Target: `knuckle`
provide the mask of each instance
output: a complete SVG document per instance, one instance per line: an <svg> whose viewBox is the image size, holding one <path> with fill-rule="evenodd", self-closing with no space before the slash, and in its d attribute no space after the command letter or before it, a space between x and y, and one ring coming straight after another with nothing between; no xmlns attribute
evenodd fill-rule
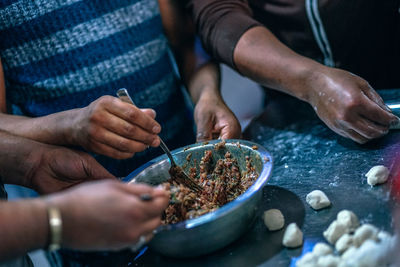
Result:
<svg viewBox="0 0 400 267"><path fill-rule="evenodd" d="M103 106L108 105L108 104L113 102L114 101L114 97L107 95L100 97L98 103L99 106Z"/></svg>
<svg viewBox="0 0 400 267"><path fill-rule="evenodd" d="M350 97L348 98L344 101L345 109L350 111L354 111L353 110L361 105L361 102L359 98L357 97Z"/></svg>
<svg viewBox="0 0 400 267"><path fill-rule="evenodd" d="M138 115L139 115L137 110L132 107L133 108L131 108L128 110L126 116L127 114L127 116L131 121L135 121L138 117Z"/></svg>
<svg viewBox="0 0 400 267"><path fill-rule="evenodd" d="M96 126L92 124L90 124L87 128L87 133L89 138L93 138L93 137L101 135L101 130Z"/></svg>
<svg viewBox="0 0 400 267"><path fill-rule="evenodd" d="M129 148L130 142L126 139L120 139L117 144L118 149L119 149L124 152L128 152L130 150Z"/></svg>
<svg viewBox="0 0 400 267"><path fill-rule="evenodd" d="M124 129L125 134L130 134L134 133L137 129L137 127L131 124L125 124Z"/></svg>
<svg viewBox="0 0 400 267"><path fill-rule="evenodd" d="M338 121L336 122L338 126L343 126L341 122L343 122L348 121L350 116L350 112L343 110L341 111L337 114L337 117L336 115Z"/></svg>

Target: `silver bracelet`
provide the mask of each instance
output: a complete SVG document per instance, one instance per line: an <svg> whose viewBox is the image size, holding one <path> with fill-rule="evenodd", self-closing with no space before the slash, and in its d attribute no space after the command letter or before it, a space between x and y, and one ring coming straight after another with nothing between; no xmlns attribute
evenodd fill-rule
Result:
<svg viewBox="0 0 400 267"><path fill-rule="evenodd" d="M47 209L48 213L49 222L50 234L48 250L52 251L60 249L62 240L62 220L60 210L54 207L50 207Z"/></svg>

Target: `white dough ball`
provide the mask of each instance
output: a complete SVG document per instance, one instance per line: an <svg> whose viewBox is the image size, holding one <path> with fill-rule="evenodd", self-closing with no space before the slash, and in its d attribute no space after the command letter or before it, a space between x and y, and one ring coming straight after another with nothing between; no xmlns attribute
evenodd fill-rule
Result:
<svg viewBox="0 0 400 267"><path fill-rule="evenodd" d="M331 205L331 203L325 193L320 190L315 190L306 195L306 201L313 209L317 210L325 208Z"/></svg>
<svg viewBox="0 0 400 267"><path fill-rule="evenodd" d="M343 235L349 231L347 226L338 222L337 220L336 220L332 222L328 228L328 229L323 232L323 236L325 237L328 242L334 245L339 238Z"/></svg>
<svg viewBox="0 0 400 267"><path fill-rule="evenodd" d="M285 222L284 217L279 209L271 209L266 211L265 211L263 215L264 222L269 231L274 231L279 230L283 228Z"/></svg>
<svg viewBox="0 0 400 267"><path fill-rule="evenodd" d="M376 240L377 238L378 233L378 229L374 226L370 224L363 224L355 231L353 239L354 241L354 245L358 247L362 245L364 242L365 241L369 239Z"/></svg>
<svg viewBox="0 0 400 267"><path fill-rule="evenodd" d="M377 236L378 241L381 242L385 242L385 241L390 239L392 238L391 234L385 231L379 231L379 232Z"/></svg>
<svg viewBox="0 0 400 267"><path fill-rule="evenodd" d="M389 169L386 167L382 165L378 165L373 167L364 175L367 177L367 181L369 185L373 186L377 184L381 184L386 182L388 178L389 174Z"/></svg>
<svg viewBox="0 0 400 267"><path fill-rule="evenodd" d="M353 255L345 260L347 266L356 267L369 267L386 266L384 257L382 257L382 251L379 246L375 241L371 240L366 240L362 245L362 246L357 249Z"/></svg>
<svg viewBox="0 0 400 267"><path fill-rule="evenodd" d="M359 226L360 225L359 221L357 217L352 211L346 210L341 210L337 215L337 221L342 224L347 226L350 231L352 232L356 230Z"/></svg>
<svg viewBox="0 0 400 267"><path fill-rule="evenodd" d="M340 257L329 254L329 255L322 256L318 258L318 266L331 267L337 267L339 265L340 261Z"/></svg>
<svg viewBox="0 0 400 267"><path fill-rule="evenodd" d="M347 250L347 249L353 245L353 236L352 236L349 234L345 234L339 238L335 245L335 249L340 253L342 253Z"/></svg>
<svg viewBox="0 0 400 267"><path fill-rule="evenodd" d="M303 234L299 228L298 227L296 223L292 223L288 225L285 231L282 242L285 247L292 248L298 247L302 245L303 241Z"/></svg>
<svg viewBox="0 0 400 267"><path fill-rule="evenodd" d="M342 260L346 260L352 257L354 257L352 256L356 253L357 249L356 247L352 246L346 250L342 255L341 258Z"/></svg>
<svg viewBox="0 0 400 267"><path fill-rule="evenodd" d="M317 260L318 262L318 257L311 252L308 252L300 259L296 262L296 267L318 267Z"/></svg>
<svg viewBox="0 0 400 267"><path fill-rule="evenodd" d="M326 243L318 242L314 247L312 253L317 256L321 256L331 254L333 253L333 249L328 245Z"/></svg>

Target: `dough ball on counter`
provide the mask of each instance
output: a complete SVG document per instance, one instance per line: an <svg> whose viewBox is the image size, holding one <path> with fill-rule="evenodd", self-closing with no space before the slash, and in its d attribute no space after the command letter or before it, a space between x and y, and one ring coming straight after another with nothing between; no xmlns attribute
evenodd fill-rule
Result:
<svg viewBox="0 0 400 267"><path fill-rule="evenodd" d="M300 259L296 262L296 267L318 267L322 265L319 265L318 261L320 257L324 257L333 253L333 249L328 245L324 243L320 242L319 241L314 247L312 251L307 253Z"/></svg>
<svg viewBox="0 0 400 267"><path fill-rule="evenodd" d="M331 267L337 267L339 265L340 261L340 257L330 254L328 255L322 256L318 258L318 266Z"/></svg>
<svg viewBox="0 0 400 267"><path fill-rule="evenodd" d="M290 248L295 248L301 246L303 242L303 234L299 228L296 223L292 223L287 226L287 227L284 234L282 243L283 243L284 246Z"/></svg>
<svg viewBox="0 0 400 267"><path fill-rule="evenodd" d="M342 224L346 226L347 226L350 231L351 232L355 231L359 226L360 225L359 221L357 217L352 211L346 210L341 210L337 215L337 221Z"/></svg>
<svg viewBox="0 0 400 267"><path fill-rule="evenodd" d="M328 228L328 229L323 232L323 236L325 237L327 241L333 245L335 245L336 241L343 235L347 233L348 233L349 230L347 226L335 220L335 221L332 222Z"/></svg>
<svg viewBox="0 0 400 267"><path fill-rule="evenodd" d="M312 252L308 252L300 259L296 262L296 267L318 267L318 256L314 255Z"/></svg>
<svg viewBox="0 0 400 267"><path fill-rule="evenodd" d="M313 209L317 210L325 208L330 206L331 204L330 200L328 198L325 193L320 190L315 190L306 195L306 201Z"/></svg>
<svg viewBox="0 0 400 267"><path fill-rule="evenodd" d="M370 224L363 224L355 231L353 239L354 241L354 245L358 247L362 245L364 242L365 241L369 239L376 240L377 240L378 230L376 227Z"/></svg>
<svg viewBox="0 0 400 267"><path fill-rule="evenodd" d="M339 267L370 267L387 266L386 261L387 263L386 255L382 253L383 251L375 241L371 240L367 240L359 248L354 250L351 255L347 255L346 258L342 257L342 262Z"/></svg>
<svg viewBox="0 0 400 267"><path fill-rule="evenodd" d="M269 231L274 231L279 230L283 228L285 222L284 217L280 210L276 209L270 209L266 211L265 211L263 215L264 222Z"/></svg>
<svg viewBox="0 0 400 267"><path fill-rule="evenodd" d="M331 254L333 253L333 249L328 245L326 243L318 242L314 247L312 253L317 256L321 256Z"/></svg>
<svg viewBox="0 0 400 267"><path fill-rule="evenodd" d="M342 261L344 261L350 258L356 253L357 249L356 247L352 246L346 250L342 255L341 257Z"/></svg>
<svg viewBox="0 0 400 267"><path fill-rule="evenodd" d="M335 245L335 249L340 253L342 253L347 250L347 249L353 245L353 236L352 236L349 234L345 234L339 238Z"/></svg>
<svg viewBox="0 0 400 267"><path fill-rule="evenodd" d="M378 165L373 167L364 175L367 177L367 183L372 186L376 186L375 185L384 183L387 181L389 174L389 169L386 167L382 165Z"/></svg>
<svg viewBox="0 0 400 267"><path fill-rule="evenodd" d="M392 235L389 233L385 231L379 231L378 235L377 236L378 241L381 242L385 242L387 240L392 238Z"/></svg>

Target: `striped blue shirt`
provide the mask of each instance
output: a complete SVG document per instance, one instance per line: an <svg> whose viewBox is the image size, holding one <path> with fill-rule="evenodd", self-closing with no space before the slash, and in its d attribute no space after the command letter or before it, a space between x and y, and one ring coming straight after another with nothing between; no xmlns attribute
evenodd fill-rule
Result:
<svg viewBox="0 0 400 267"><path fill-rule="evenodd" d="M192 113L186 103L178 81L174 75L172 62L168 54L168 43L162 29L162 24L157 0L0 0L0 56L3 64L7 93L7 103L24 115L34 117L86 106L103 95L115 95L116 90L123 87L128 89L138 107L150 107L156 110L157 118L163 129L161 135L170 147L177 147L194 141ZM162 152L158 149L150 149L129 160L119 161L100 156L95 156L109 171L118 176L124 176L141 164Z"/></svg>

